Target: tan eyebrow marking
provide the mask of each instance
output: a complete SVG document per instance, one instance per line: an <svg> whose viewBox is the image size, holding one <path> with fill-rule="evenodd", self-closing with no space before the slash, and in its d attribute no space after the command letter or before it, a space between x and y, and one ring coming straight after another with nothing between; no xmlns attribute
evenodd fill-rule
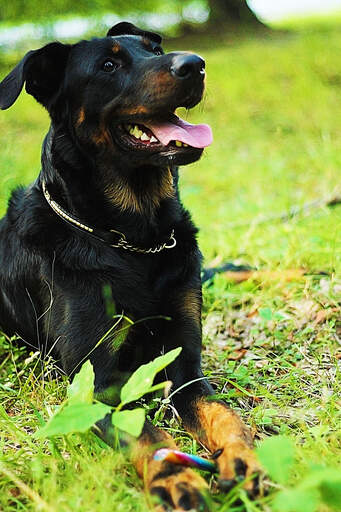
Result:
<svg viewBox="0 0 341 512"><path fill-rule="evenodd" d="M112 49L113 53L117 53L119 52L121 48L119 43L115 42L112 47Z"/></svg>
<svg viewBox="0 0 341 512"><path fill-rule="evenodd" d="M142 39L142 43L147 49L151 49L152 48L151 41L147 38L143 37Z"/></svg>

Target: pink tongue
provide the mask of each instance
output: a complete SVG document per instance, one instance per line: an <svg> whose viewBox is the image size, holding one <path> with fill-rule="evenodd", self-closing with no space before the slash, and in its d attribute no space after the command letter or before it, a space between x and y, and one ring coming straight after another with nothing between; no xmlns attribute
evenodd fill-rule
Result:
<svg viewBox="0 0 341 512"><path fill-rule="evenodd" d="M146 125L154 134L162 144L167 145L170 141L174 141L178 140L195 148L203 148L209 146L212 142L213 138L210 126L205 124L195 125L189 123L179 118L174 123L168 122L158 124Z"/></svg>

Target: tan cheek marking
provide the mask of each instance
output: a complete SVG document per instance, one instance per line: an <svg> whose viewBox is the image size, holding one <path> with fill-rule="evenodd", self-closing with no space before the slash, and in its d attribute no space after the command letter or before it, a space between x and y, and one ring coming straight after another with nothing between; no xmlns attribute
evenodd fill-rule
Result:
<svg viewBox="0 0 341 512"><path fill-rule="evenodd" d="M171 172L169 168L168 168L166 172L163 174L158 194L160 200L173 197L175 192L174 189L173 177ZM159 199L158 202L159 204Z"/></svg>
<svg viewBox="0 0 341 512"><path fill-rule="evenodd" d="M158 99L171 94L171 90L175 87L175 82L173 78L168 71L160 71L156 73L148 73L145 78L141 86L141 91L148 91L148 98L154 98ZM150 110L147 106L143 105L138 105L134 107L125 107L121 109L116 113L119 115L149 115Z"/></svg>
<svg viewBox="0 0 341 512"><path fill-rule="evenodd" d="M76 122L76 126L78 127L84 122L85 118L85 112L83 107L81 107L79 111L78 117Z"/></svg>
<svg viewBox="0 0 341 512"><path fill-rule="evenodd" d="M142 211L140 203L138 199L127 183L117 181L116 183L108 185L105 190L105 194L108 199L116 206L124 210L129 210L133 212L137 212L141 213Z"/></svg>
<svg viewBox="0 0 341 512"><path fill-rule="evenodd" d="M149 98L154 99L152 98L158 99L168 97L172 94L176 87L176 82L172 76L169 71L160 71L156 72L152 72L147 74L141 87L143 90L147 90Z"/></svg>
<svg viewBox="0 0 341 512"><path fill-rule="evenodd" d="M109 135L106 130L101 130L92 136L92 138L93 142L97 145L105 144L109 145L111 143L111 139Z"/></svg>
<svg viewBox="0 0 341 512"><path fill-rule="evenodd" d="M135 115L148 114L148 108L142 105L138 105L140 106L135 106L137 107L123 109L118 112L118 115Z"/></svg>
<svg viewBox="0 0 341 512"><path fill-rule="evenodd" d="M109 184L105 189L105 195L114 205L124 210L141 213L145 210L152 211L159 207L161 200L173 197L174 195L173 178L169 167L163 175L162 175L160 183L154 185L154 187L149 190L144 191L143 196L139 197L129 186L126 182L117 178L115 183Z"/></svg>
<svg viewBox="0 0 341 512"><path fill-rule="evenodd" d="M148 76L148 80L147 81L149 85L157 87L160 86L166 86L164 87L174 86L175 82L174 78L172 76L169 71L159 71L155 73L152 73L154 74Z"/></svg>

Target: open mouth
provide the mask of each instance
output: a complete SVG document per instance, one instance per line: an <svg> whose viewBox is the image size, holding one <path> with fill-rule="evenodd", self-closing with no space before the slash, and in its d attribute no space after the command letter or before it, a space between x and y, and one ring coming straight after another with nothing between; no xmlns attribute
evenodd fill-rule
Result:
<svg viewBox="0 0 341 512"><path fill-rule="evenodd" d="M173 115L171 121L161 122L148 121L143 124L134 122L123 124L119 126L120 136L120 142L129 147L138 150L153 151L178 150L203 149L212 143L212 133L211 129L208 125L204 124L197 125L191 124Z"/></svg>

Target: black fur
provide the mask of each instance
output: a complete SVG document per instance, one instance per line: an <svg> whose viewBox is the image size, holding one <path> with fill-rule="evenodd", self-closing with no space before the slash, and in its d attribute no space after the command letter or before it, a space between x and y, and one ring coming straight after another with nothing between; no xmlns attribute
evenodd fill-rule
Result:
<svg viewBox="0 0 341 512"><path fill-rule="evenodd" d="M175 389L188 381L202 377L200 362L201 338L200 312L201 298L200 264L201 258L196 239L197 231L178 196L178 166L192 162L200 157L202 149L168 147L154 151L142 151L126 144L126 135L122 130L122 124L169 118L177 106L191 107L200 101L204 89L202 76L193 69L188 80L172 75L170 67L182 53L162 54L159 36L127 24L120 24L110 30L107 37L70 45L52 43L38 50L29 52L0 85L0 105L3 110L13 105L23 86L47 109L51 118L51 126L43 144L41 173L32 185L15 191L10 200L7 214L0 223L0 327L7 335L15 335L45 353L51 352L71 378L88 356L94 365L96 393L106 401L115 401L115 391L138 366L180 345L183 349L181 355L166 371ZM165 242L174 228L177 246L154 254L141 254L114 248L65 222L49 206L42 192L43 181L54 200L75 217L103 232L112 229L122 232L133 245L146 248ZM188 423L195 422L194 411L189 405L199 396L213 392L206 380L202 380L175 394L174 403ZM139 322L131 327L123 344L114 351L112 336L94 350L95 345L113 325L113 310ZM170 169L174 195L164 194ZM131 191L129 197L122 195L122 205L116 202L123 189ZM108 72L103 66L109 59L114 69Z"/></svg>

